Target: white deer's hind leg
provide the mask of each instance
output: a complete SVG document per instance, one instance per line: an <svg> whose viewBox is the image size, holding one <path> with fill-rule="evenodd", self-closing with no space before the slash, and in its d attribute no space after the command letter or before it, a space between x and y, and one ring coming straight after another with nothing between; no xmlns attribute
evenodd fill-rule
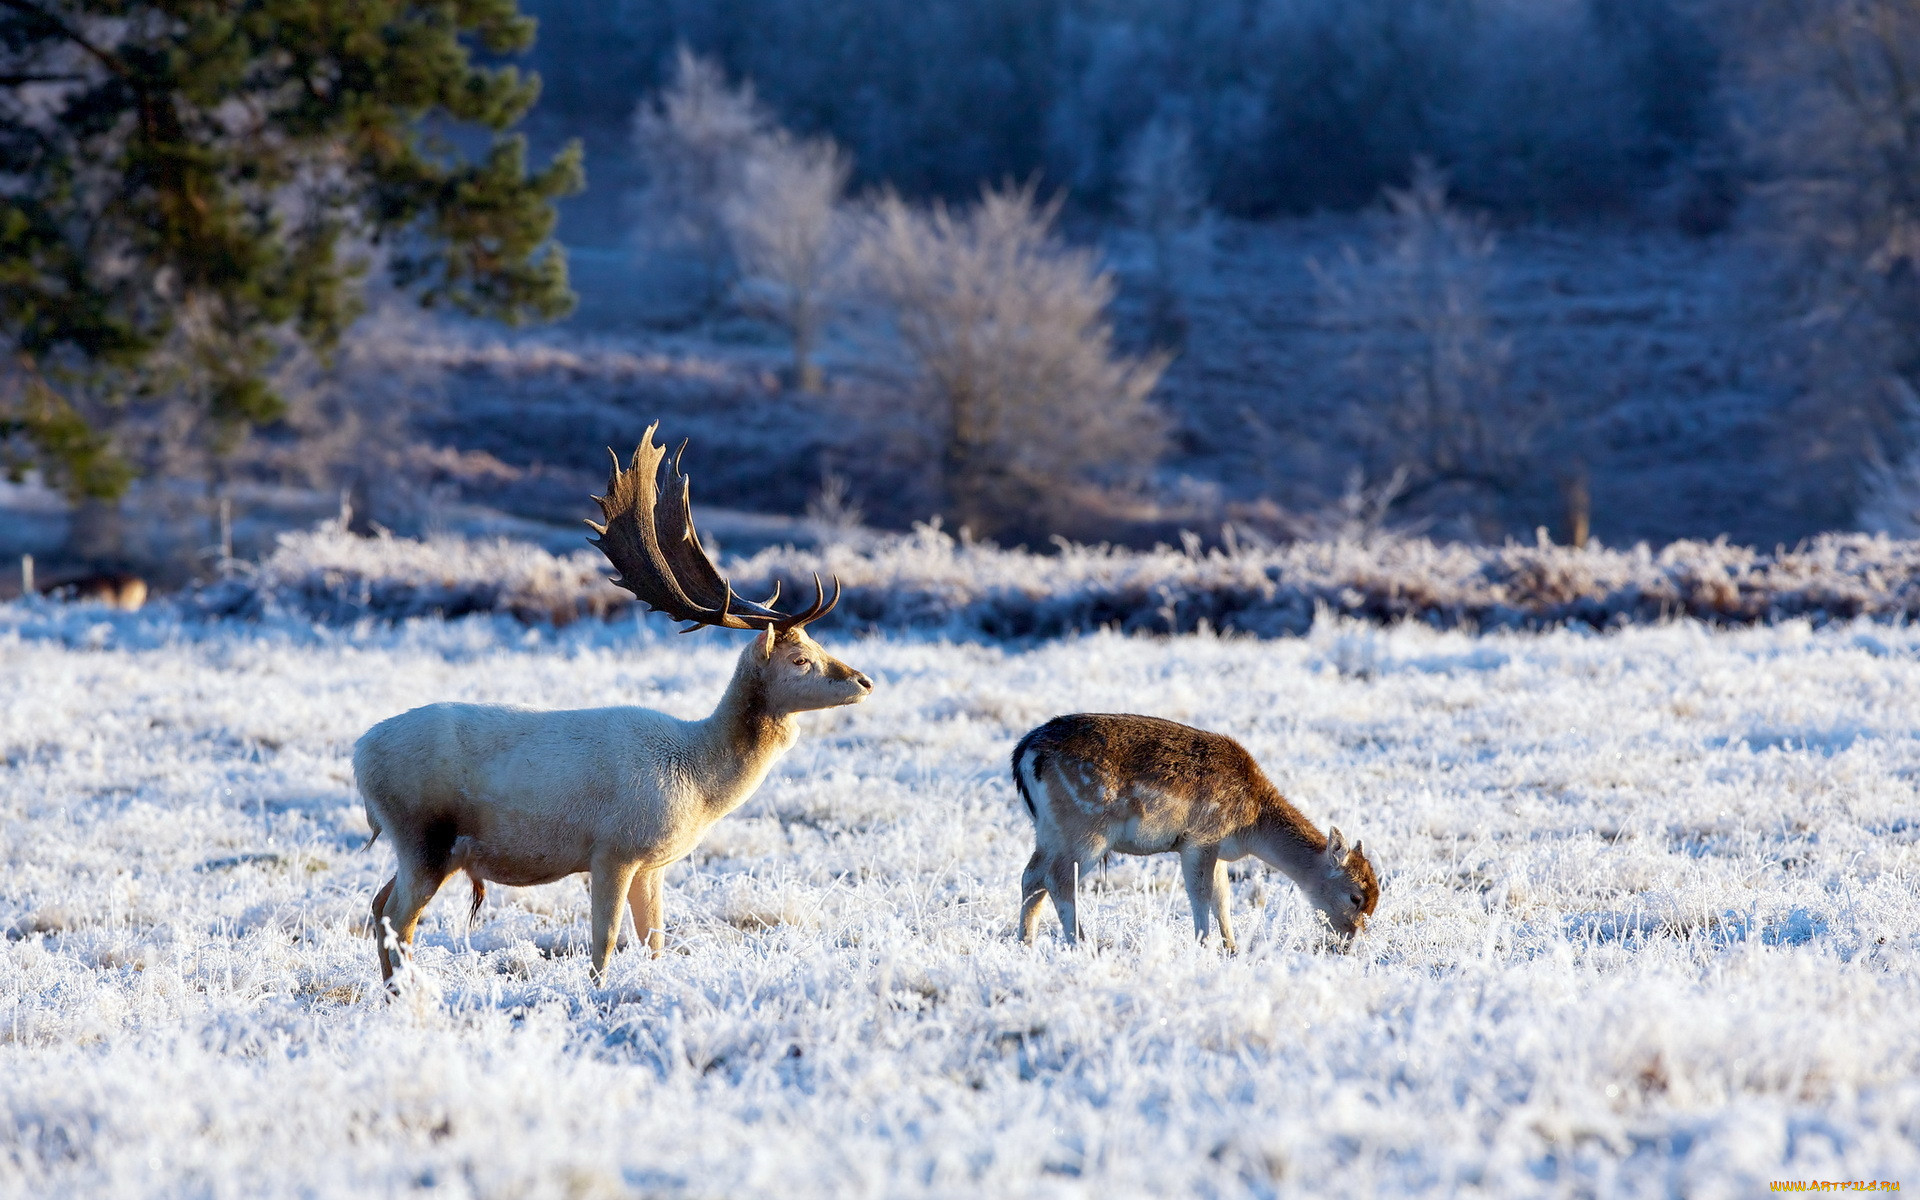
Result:
<svg viewBox="0 0 1920 1200"><path fill-rule="evenodd" d="M1216 905L1216 885L1219 862L1217 846L1187 846L1180 851L1183 879L1189 900L1196 934L1201 941L1206 941L1210 931L1210 921Z"/></svg>
<svg viewBox="0 0 1920 1200"><path fill-rule="evenodd" d="M590 976L593 986L604 986L606 967L612 952L624 911L628 891L636 872L635 864L600 862L592 866L590 882L591 904L591 961Z"/></svg>
<svg viewBox="0 0 1920 1200"><path fill-rule="evenodd" d="M400 954L410 959L412 944L420 917L446 878L446 874L436 864L410 863L403 860L384 908L385 921L375 930L382 950L383 979L391 988L394 969L393 952L386 944L387 926L391 927L393 940Z"/></svg>
<svg viewBox="0 0 1920 1200"><path fill-rule="evenodd" d="M378 891L371 904L374 939L383 981L390 979L393 972L393 967L387 942L386 905L397 883L397 875L388 880Z"/></svg>
<svg viewBox="0 0 1920 1200"><path fill-rule="evenodd" d="M664 867L637 871L628 890L628 905L633 917L635 932L640 941L649 947L653 957L659 958L664 950L664 918L663 887Z"/></svg>

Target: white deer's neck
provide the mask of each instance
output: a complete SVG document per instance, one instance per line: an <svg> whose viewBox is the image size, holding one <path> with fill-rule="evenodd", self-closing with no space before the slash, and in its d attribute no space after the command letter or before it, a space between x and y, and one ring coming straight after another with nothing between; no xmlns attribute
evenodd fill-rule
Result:
<svg viewBox="0 0 1920 1200"><path fill-rule="evenodd" d="M749 658L754 652L750 647L740 660L731 683L713 714L698 724L696 768L702 778L710 819L716 819L739 806L755 791L780 756L797 740L797 725L792 714L768 710L757 667Z"/></svg>

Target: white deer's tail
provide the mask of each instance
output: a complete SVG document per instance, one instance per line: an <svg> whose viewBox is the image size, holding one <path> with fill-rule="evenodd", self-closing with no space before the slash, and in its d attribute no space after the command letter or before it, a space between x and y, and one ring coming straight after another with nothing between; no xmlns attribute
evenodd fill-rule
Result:
<svg viewBox="0 0 1920 1200"><path fill-rule="evenodd" d="M355 743L353 761L355 787L361 798L366 818L371 829L371 834L361 848L363 852L373 846L383 832L383 826L376 808L372 801L368 781L371 762L369 739L374 731L370 731Z"/></svg>

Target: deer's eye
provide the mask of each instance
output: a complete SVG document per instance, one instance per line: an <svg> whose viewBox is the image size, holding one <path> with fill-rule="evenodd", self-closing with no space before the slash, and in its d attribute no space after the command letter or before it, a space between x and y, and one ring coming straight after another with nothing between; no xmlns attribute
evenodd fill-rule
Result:
<svg viewBox="0 0 1920 1200"><path fill-rule="evenodd" d="M1362 896L1356 895L1350 895L1349 898L1351 904L1357 908L1361 906L1363 902Z"/></svg>
<svg viewBox="0 0 1920 1200"><path fill-rule="evenodd" d="M793 665L803 670L807 668L809 664L807 658L803 656L794 656L791 660Z"/></svg>

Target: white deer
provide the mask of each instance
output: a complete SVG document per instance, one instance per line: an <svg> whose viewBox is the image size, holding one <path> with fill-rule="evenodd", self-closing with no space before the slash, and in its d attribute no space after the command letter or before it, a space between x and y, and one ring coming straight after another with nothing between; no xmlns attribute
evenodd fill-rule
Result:
<svg viewBox="0 0 1920 1200"><path fill-rule="evenodd" d="M409 953L419 916L447 878L464 870L473 882L477 910L487 879L519 887L547 883L581 871L591 874L591 979L601 985L626 905L655 957L664 948L662 879L665 868L690 853L708 828L747 799L798 737L794 713L862 702L872 691L870 678L823 651L803 628L832 609L816 575L816 598L809 608L789 614L761 604L738 600L702 548L692 522L687 483L676 454L663 498L657 482L665 449L652 444L657 423L649 427L627 470L616 458L594 541L620 573L616 581L654 610L698 626L757 630L712 716L691 722L639 707L537 712L508 706L444 703L417 708L374 725L354 746L354 770L374 836L390 835L399 868L372 902L382 979L392 986L395 950Z"/></svg>
<svg viewBox="0 0 1920 1200"><path fill-rule="evenodd" d="M1012 754L1013 781L1035 825L1037 848L1023 873L1020 930L1023 941L1034 940L1042 899L1050 894L1069 943L1077 940L1076 892L1079 872L1110 852L1138 855L1178 853L1197 935L1208 937L1210 915L1217 917L1224 947L1234 949L1225 863L1253 854L1292 879L1342 938L1351 940L1375 910L1379 893L1376 877L1358 842L1349 847L1337 827L1324 836L1280 794L1245 748L1231 738L1162 719L1128 714L1078 714L1057 717L1024 735Z"/></svg>

